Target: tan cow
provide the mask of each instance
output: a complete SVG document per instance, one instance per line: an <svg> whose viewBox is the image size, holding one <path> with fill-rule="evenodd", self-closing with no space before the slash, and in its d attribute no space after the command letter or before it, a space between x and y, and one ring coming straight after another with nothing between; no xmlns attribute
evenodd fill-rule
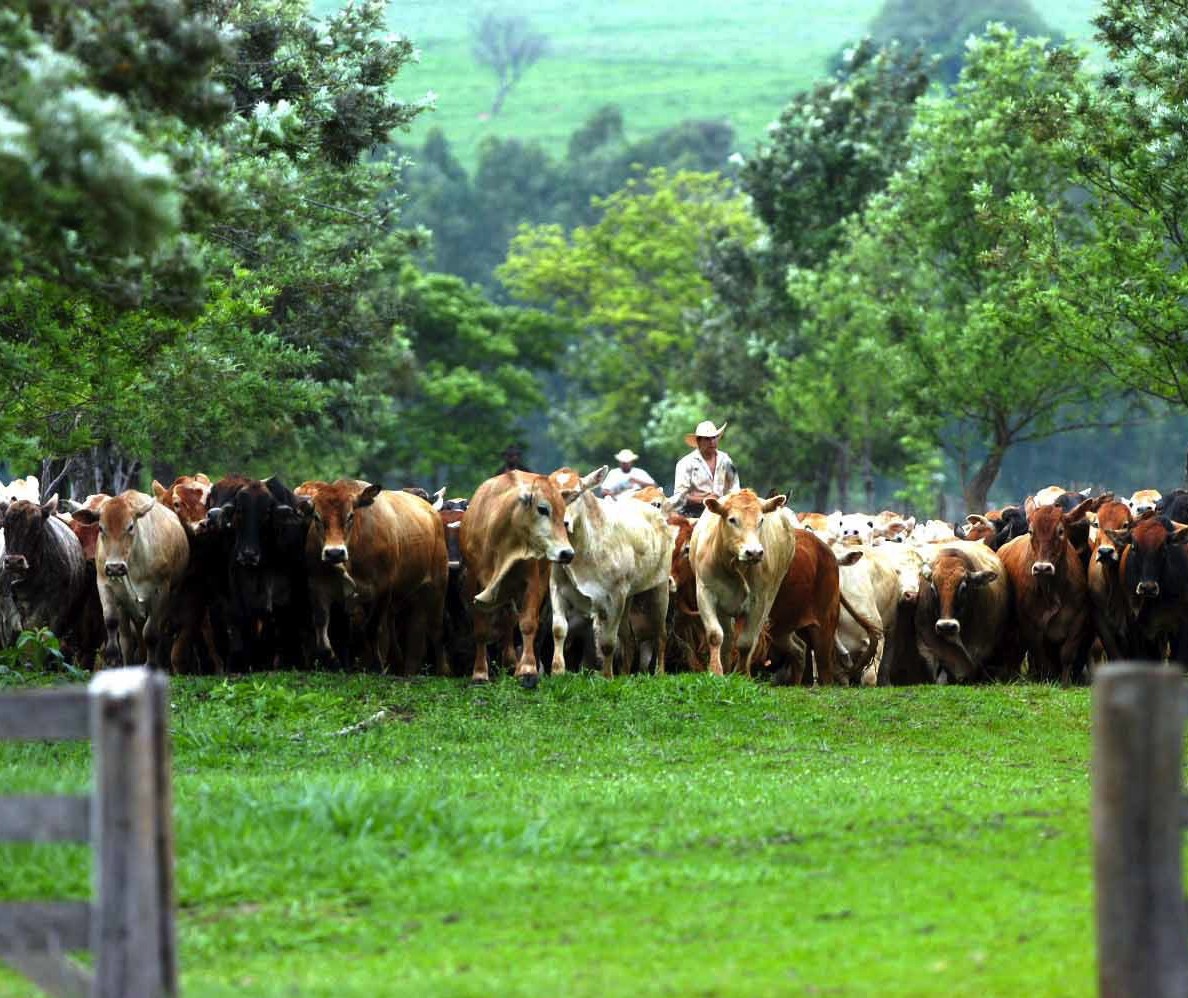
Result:
<svg viewBox="0 0 1188 998"><path fill-rule="evenodd" d="M97 510L81 509L73 513L75 520L100 523L100 534L96 554L97 581L107 635L105 656L109 662L128 664L140 648L145 651L149 665L163 668L169 651L170 616L174 594L185 574L190 557L186 532L175 513L142 492L130 490L101 502Z"/></svg>
<svg viewBox="0 0 1188 998"><path fill-rule="evenodd" d="M705 512L696 525L690 542L690 559L694 569L697 603L710 646L710 671L722 676L722 646L728 627L732 633L737 622L739 629L736 639L740 667L748 676L755 643L796 551L795 519L782 511L787 496L779 495L762 501L751 489L744 489L722 500L710 497L705 503Z"/></svg>
<svg viewBox="0 0 1188 998"><path fill-rule="evenodd" d="M608 472L605 465L581 479L579 493L567 506L563 520L575 554L572 560L550 572L550 590L554 644L552 674L565 673L564 647L570 612L577 611L593 620L596 658L604 676L611 678L620 627L630 598L643 595L651 617L648 633L657 634L656 671L663 674L673 539L664 512L646 502L618 502L598 499L593 492Z"/></svg>
<svg viewBox="0 0 1188 998"><path fill-rule="evenodd" d="M515 672L523 686L534 686L540 678L534 645L541 606L548 590L549 562L569 563L575 555L564 526L565 499L560 490L547 476L510 470L483 482L472 498L459 531L459 545L466 573L464 591L467 603L473 603L474 619L475 657L472 682L488 682L487 645L491 640L499 608L514 605L518 610L518 621L524 645ZM581 489L576 474L571 497L576 498Z"/></svg>
<svg viewBox="0 0 1188 998"><path fill-rule="evenodd" d="M438 674L448 675L442 632L448 571L448 557L444 524L434 506L408 491L385 491L377 484L341 479L333 483L309 480L295 490L298 512L311 521L305 542L317 646L320 655L335 658L328 629L332 605L361 609L375 667L387 668L394 635L398 641L403 675L418 671L425 658L427 642L433 645ZM338 650L339 665L349 666L350 643ZM394 634L395 621L400 622L399 634Z"/></svg>

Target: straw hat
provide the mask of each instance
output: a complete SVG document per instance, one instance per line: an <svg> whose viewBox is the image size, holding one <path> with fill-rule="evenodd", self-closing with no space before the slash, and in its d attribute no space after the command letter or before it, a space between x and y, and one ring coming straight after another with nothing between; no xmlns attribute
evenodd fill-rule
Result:
<svg viewBox="0 0 1188 998"><path fill-rule="evenodd" d="M629 448L623 448L613 456L618 463L633 463L639 459L639 455Z"/></svg>
<svg viewBox="0 0 1188 998"><path fill-rule="evenodd" d="M720 436L728 425L728 421L724 422L720 427L716 427L711 420L704 420L697 425L693 432L686 435L684 439L686 444L691 447L697 447L697 437L716 437Z"/></svg>

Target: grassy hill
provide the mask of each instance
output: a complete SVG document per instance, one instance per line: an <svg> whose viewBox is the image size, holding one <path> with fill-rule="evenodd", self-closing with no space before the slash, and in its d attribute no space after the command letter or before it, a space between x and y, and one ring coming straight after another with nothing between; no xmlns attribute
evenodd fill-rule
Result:
<svg viewBox="0 0 1188 998"><path fill-rule="evenodd" d="M690 117L729 119L745 152L792 94L821 74L829 58L842 46L860 36L882 0L833 0L827 3L779 0L737 0L730 4L693 0L680 4L656 0L529 0L508 7L464 0L446 4L434 0L395 0L389 16L393 30L410 36L422 51L422 62L401 78L410 99L431 90L438 94L437 112L423 116L412 136L418 143L430 126L442 127L461 159L472 164L478 142L488 134L538 140L553 153L562 152L569 134L595 109L610 102L622 106L630 138L637 138ZM493 74L474 63L470 50L470 28L485 12L492 10L527 17L534 29L550 38L551 54L527 72L496 120L486 116L495 90ZM1050 24L1070 37L1088 40L1099 0L1046 0L1036 4ZM315 0L315 10L337 8L338 0Z"/></svg>

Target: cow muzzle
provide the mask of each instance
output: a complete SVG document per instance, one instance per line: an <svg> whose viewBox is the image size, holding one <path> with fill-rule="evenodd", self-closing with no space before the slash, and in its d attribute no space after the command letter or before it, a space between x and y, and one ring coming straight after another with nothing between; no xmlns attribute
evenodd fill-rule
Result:
<svg viewBox="0 0 1188 998"><path fill-rule="evenodd" d="M960 633L961 627L960 622L952 618L939 618L935 624L935 630L937 634L946 637L956 636Z"/></svg>
<svg viewBox="0 0 1188 998"><path fill-rule="evenodd" d="M322 560L329 564L344 564L348 559L348 552L346 546L327 546L322 548Z"/></svg>
<svg viewBox="0 0 1188 998"><path fill-rule="evenodd" d="M1052 562L1038 561L1032 565L1032 574L1036 576L1041 576L1050 577L1055 575L1055 567Z"/></svg>
<svg viewBox="0 0 1188 998"><path fill-rule="evenodd" d="M105 575L110 578L122 578L127 576L128 572L126 563L121 561L107 561L104 568Z"/></svg>
<svg viewBox="0 0 1188 998"><path fill-rule="evenodd" d="M242 550L236 554L236 562L240 565L246 567L258 567L261 559L259 552L254 550Z"/></svg>
<svg viewBox="0 0 1188 998"><path fill-rule="evenodd" d="M1136 589L1136 595L1140 597L1147 598L1158 597L1160 593L1160 587L1158 582L1154 581L1142 581L1137 584Z"/></svg>
<svg viewBox="0 0 1188 998"><path fill-rule="evenodd" d="M26 557L22 555L6 555L4 558L4 568L6 572L15 576L22 576L27 573L29 567Z"/></svg>
<svg viewBox="0 0 1188 998"><path fill-rule="evenodd" d="M763 546L745 546L739 549L738 559L741 563L756 563L762 561L765 552Z"/></svg>
<svg viewBox="0 0 1188 998"><path fill-rule="evenodd" d="M1117 554L1116 549L1110 546L1101 545L1097 548L1096 559L1099 563L1106 564L1110 564L1117 563Z"/></svg>
<svg viewBox="0 0 1188 998"><path fill-rule="evenodd" d="M568 564L573 561L575 554L572 547L565 547L556 551L550 560L563 564Z"/></svg>

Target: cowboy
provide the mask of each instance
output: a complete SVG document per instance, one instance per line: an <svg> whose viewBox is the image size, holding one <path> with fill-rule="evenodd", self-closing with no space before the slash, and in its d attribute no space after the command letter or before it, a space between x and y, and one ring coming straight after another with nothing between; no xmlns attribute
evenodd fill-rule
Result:
<svg viewBox="0 0 1188 998"><path fill-rule="evenodd" d="M682 511L687 515L697 516L703 509L705 500L711 497L717 498L739 491L741 487L737 471L728 453L718 450L718 439L727 426L727 421L717 428L711 420L703 420L685 439L686 444L697 448L677 462L673 498L682 504Z"/></svg>
<svg viewBox="0 0 1188 998"><path fill-rule="evenodd" d="M656 484L652 476L642 469L632 467L639 457L632 449L623 448L613 456L620 466L611 470L604 479L601 486L602 495L617 498L624 497L645 486Z"/></svg>

